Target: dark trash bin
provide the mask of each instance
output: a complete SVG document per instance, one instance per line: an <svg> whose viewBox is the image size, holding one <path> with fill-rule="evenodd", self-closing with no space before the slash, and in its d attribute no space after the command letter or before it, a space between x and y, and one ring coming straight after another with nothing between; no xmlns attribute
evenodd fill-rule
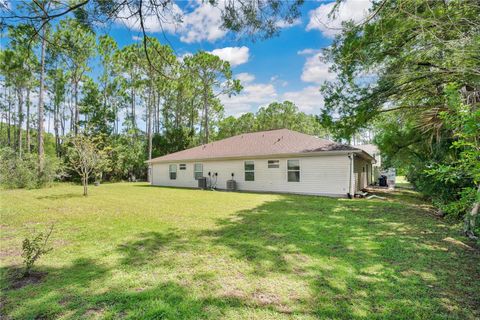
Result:
<svg viewBox="0 0 480 320"><path fill-rule="evenodd" d="M384 187L388 187L387 182L387 177L384 175L383 175L378 178L379 182L379 186Z"/></svg>

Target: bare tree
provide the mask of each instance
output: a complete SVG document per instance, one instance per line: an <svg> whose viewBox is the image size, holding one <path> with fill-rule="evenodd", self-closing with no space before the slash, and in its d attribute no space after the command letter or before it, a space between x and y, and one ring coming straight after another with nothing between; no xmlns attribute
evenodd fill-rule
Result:
<svg viewBox="0 0 480 320"><path fill-rule="evenodd" d="M72 146L68 151L68 156L71 167L79 174L82 180L83 190L84 190L83 195L88 196L88 182L90 175L99 169L103 161L102 154L97 149L93 141L83 134L79 134L76 136L71 138L70 142Z"/></svg>

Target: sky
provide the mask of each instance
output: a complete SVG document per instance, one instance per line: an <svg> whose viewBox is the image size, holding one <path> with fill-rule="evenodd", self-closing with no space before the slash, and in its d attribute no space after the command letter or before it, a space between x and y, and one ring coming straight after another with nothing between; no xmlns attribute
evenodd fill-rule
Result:
<svg viewBox="0 0 480 320"><path fill-rule="evenodd" d="M256 112L258 108L275 101L279 102L287 100L294 102L300 110L309 114L318 114L323 106L323 98L318 89L324 81L335 79L335 75L329 71L329 65L321 61L321 49L329 46L335 35L339 33L342 21L349 20L360 22L367 14L370 4L370 0L346 0L340 6L334 19L328 16L335 3L324 1L306 1L302 8L302 17L290 25L282 24L279 36L264 40L247 38L238 38L230 32L221 29L220 11L199 0L193 0L172 6L171 15L182 15L182 23L172 23L173 19L165 18L161 25L156 17L147 17L145 25L149 36L157 37L162 44L170 44L179 57L202 50L210 52L231 63L234 78L240 79L244 88L241 93L230 98L225 96L220 98L225 108L225 114L237 116L247 112ZM142 40L138 22L126 19L112 25L104 31L114 37L121 47Z"/></svg>

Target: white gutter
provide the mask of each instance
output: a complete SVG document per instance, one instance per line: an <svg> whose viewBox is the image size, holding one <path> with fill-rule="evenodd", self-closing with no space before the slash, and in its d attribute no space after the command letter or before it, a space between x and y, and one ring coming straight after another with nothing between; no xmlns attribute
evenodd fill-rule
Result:
<svg viewBox="0 0 480 320"><path fill-rule="evenodd" d="M354 159L355 155L354 153L350 153L348 156L350 160L350 166L349 170L350 174L349 179L349 196L353 198L355 193L354 168Z"/></svg>
<svg viewBox="0 0 480 320"><path fill-rule="evenodd" d="M358 154L362 157L373 160L373 158L362 150L358 149L359 150L339 150L329 151L307 152L302 153L268 154L264 155L230 156L206 158L195 158L173 159L157 160L153 159L149 161L145 161L145 163L176 163L181 162L204 161L233 160L240 159L255 159L280 158L303 157L326 156L333 155Z"/></svg>

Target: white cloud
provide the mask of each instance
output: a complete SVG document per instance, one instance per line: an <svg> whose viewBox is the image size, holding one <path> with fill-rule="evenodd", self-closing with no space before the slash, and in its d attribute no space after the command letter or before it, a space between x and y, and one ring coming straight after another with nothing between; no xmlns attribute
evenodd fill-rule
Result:
<svg viewBox="0 0 480 320"><path fill-rule="evenodd" d="M278 86L286 87L288 84L288 82L284 80L280 79L281 78L277 75L275 75L270 78L270 82Z"/></svg>
<svg viewBox="0 0 480 320"><path fill-rule="evenodd" d="M278 95L275 88L272 84L258 83L248 83L244 84L244 88L240 94L229 98L228 96L221 96L220 98L225 108L226 114L238 116L246 112L255 111L260 107L268 104L277 100Z"/></svg>
<svg viewBox="0 0 480 320"><path fill-rule="evenodd" d="M298 51L297 52L298 55L310 55L318 53L322 52L321 51L321 49L317 49L308 48Z"/></svg>
<svg viewBox="0 0 480 320"><path fill-rule="evenodd" d="M134 36L136 35L132 36L132 40L135 41L139 41L143 40L143 37L139 36Z"/></svg>
<svg viewBox="0 0 480 320"><path fill-rule="evenodd" d="M197 0L197 7L191 12L184 15L183 21L180 32L181 34L180 41L188 43L199 42L204 40L212 42L221 38L227 34L227 31L221 29L222 21L220 9L214 7L207 2Z"/></svg>
<svg viewBox="0 0 480 320"><path fill-rule="evenodd" d="M317 53L307 58L307 59L304 65L302 73L301 78L304 82L310 82L314 83L321 84L325 81L327 81L335 79L335 73L329 71L331 64L323 61L321 53Z"/></svg>
<svg viewBox="0 0 480 320"><path fill-rule="evenodd" d="M287 21L283 20L281 20L277 21L275 25L279 28L289 28L295 26L300 25L302 22L300 18L298 18L294 20L293 19L292 23L288 23Z"/></svg>
<svg viewBox="0 0 480 320"><path fill-rule="evenodd" d="M213 42L225 36L227 31L221 29L222 21L220 9L213 6L208 3L200 0L197 0L192 2L188 12L183 11L178 5L169 1L159 16L154 12L143 12L145 31L154 33L164 31L172 34L179 34L181 42L190 43L205 41ZM137 15L133 15L135 11L135 7L130 10L129 6L124 6L119 15L120 17L119 21L123 22L128 28L138 31L142 29Z"/></svg>
<svg viewBox="0 0 480 320"><path fill-rule="evenodd" d="M247 73L238 73L235 78L241 81L242 84L249 83L255 80L255 76L253 74Z"/></svg>
<svg viewBox="0 0 480 320"><path fill-rule="evenodd" d="M245 46L240 47L227 47L219 49L216 49L210 52L210 53L219 57L223 60L230 62L230 66L234 67L244 63L248 62L249 58L249 48Z"/></svg>
<svg viewBox="0 0 480 320"><path fill-rule="evenodd" d="M223 104L227 115L231 115L238 116L247 112L256 112L260 107L265 106L273 102L282 102L287 100L293 102L299 109L299 110L308 114L318 114L324 105L324 100L322 95L319 90L318 86L308 86L302 89L294 91L288 91L282 94L278 93L274 85L273 84L259 83L252 83L248 84L244 84L244 89L239 95L228 98L228 96L222 96L220 97Z"/></svg>
<svg viewBox="0 0 480 320"><path fill-rule="evenodd" d="M309 12L310 19L306 29L307 31L312 30L320 30L325 37L333 37L341 32L342 22L352 20L357 23L363 20L368 15L368 11L372 4L370 0L346 0L340 4L337 10L332 17L328 17L334 7L335 2L320 5L319 7Z"/></svg>
<svg viewBox="0 0 480 320"><path fill-rule="evenodd" d="M12 5L10 1L8 0L0 0L0 11L3 11L12 10Z"/></svg>
<svg viewBox="0 0 480 320"><path fill-rule="evenodd" d="M286 92L280 96L283 98L280 100L285 101L285 100L292 101L299 109L299 110L308 114L318 114L324 105L324 99L317 86L308 86L298 91L294 91Z"/></svg>

